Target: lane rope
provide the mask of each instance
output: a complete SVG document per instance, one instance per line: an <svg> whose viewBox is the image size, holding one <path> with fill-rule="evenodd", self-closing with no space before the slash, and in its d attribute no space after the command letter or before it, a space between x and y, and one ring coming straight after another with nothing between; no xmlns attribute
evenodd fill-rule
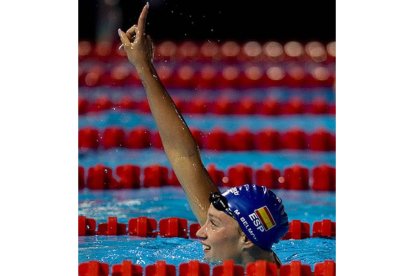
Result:
<svg viewBox="0 0 414 276"><path fill-rule="evenodd" d="M246 128L241 128L233 132L228 132L218 126L209 131L204 131L194 128L189 128L200 149L220 151L251 151L255 150L262 151L295 150L307 150L315 152L324 152L335 151L336 147L336 135L323 128L319 128L311 132L306 132L299 128L292 128L282 132L272 128L267 128L254 132ZM84 127L78 130L78 149L107 149L116 148L139 149L151 148L163 149L158 130L153 131L144 127L136 127L130 130L119 127L108 127L100 130L94 127Z"/></svg>
<svg viewBox="0 0 414 276"><path fill-rule="evenodd" d="M328 191L336 191L336 168L326 164L319 165L312 168L308 168L300 165L293 165L282 170L275 168L270 164L266 164L259 168L255 169L247 165L241 164L230 166L226 171L218 169L215 164L208 164L206 168L211 178L216 185L220 187L233 187L251 183L258 185L264 186L270 189L299 190ZM78 167L78 189L101 190L134 189L171 186L180 187L180 183L172 169L156 164L143 167L131 164L124 164L113 168L100 164L87 168L87 170L81 166Z"/></svg>
<svg viewBox="0 0 414 276"><path fill-rule="evenodd" d="M175 237L197 239L196 232L200 229L200 225L197 223L190 224L187 219L175 217L163 218L158 221L153 218L145 217L130 218L127 223L119 223L117 216L112 216L108 217L107 222L103 223L97 224L95 219L80 215L78 217L78 236L108 235L111 236L125 235L154 238L158 236L164 238L171 238ZM336 222L327 219L321 221L317 221L312 224L312 231L309 223L298 220L291 220L289 223L289 230L282 239L287 240L292 239L297 240L311 238L336 238Z"/></svg>

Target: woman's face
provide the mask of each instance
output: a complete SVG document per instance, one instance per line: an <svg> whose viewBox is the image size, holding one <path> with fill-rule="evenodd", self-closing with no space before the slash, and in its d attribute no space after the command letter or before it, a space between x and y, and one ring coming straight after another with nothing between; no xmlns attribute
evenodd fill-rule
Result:
<svg viewBox="0 0 414 276"><path fill-rule="evenodd" d="M203 250L205 255L205 259L209 261L217 261L231 259L236 261L240 260L244 237L241 233L239 226L236 220L235 220L225 213L216 209L210 204L207 215L207 219L204 225L197 231L196 235L200 238L203 245Z"/></svg>

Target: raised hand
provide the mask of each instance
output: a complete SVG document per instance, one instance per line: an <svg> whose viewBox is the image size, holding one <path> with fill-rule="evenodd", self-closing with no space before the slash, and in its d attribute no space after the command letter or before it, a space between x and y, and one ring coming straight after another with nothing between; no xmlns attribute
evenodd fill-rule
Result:
<svg viewBox="0 0 414 276"><path fill-rule="evenodd" d="M140 15L138 19L137 25L134 25L127 30L125 34L120 28L118 31L123 48L126 52L129 60L136 68L138 72L142 71L144 68L152 63L153 55L153 44L151 38L147 35L145 33L146 18L148 13L149 7L148 2L143 8Z"/></svg>

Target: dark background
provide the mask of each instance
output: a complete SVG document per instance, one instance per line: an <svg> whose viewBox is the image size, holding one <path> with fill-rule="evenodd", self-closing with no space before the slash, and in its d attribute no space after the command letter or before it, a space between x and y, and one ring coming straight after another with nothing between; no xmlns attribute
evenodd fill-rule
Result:
<svg viewBox="0 0 414 276"><path fill-rule="evenodd" d="M215 41L230 40L244 41L253 40L261 42L272 40L283 42L293 40L304 42L315 40L326 43L335 40L335 0L319 1L315 0L305 1L290 0L250 1L212 0L208 1L200 0L155 0L150 2L150 10L147 21L147 31L156 42L168 39L177 41L188 40L202 41L209 40ZM92 0L79 0L79 40L96 41L97 9L102 1ZM121 28L125 30L136 22L138 15L146 1L132 0L119 0L118 5L123 14ZM114 37L118 36L114 32Z"/></svg>

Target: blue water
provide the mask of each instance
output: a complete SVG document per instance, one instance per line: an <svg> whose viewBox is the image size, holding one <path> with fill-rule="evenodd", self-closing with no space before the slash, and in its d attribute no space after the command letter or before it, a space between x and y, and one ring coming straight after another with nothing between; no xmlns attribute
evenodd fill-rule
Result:
<svg viewBox="0 0 414 276"><path fill-rule="evenodd" d="M168 217L179 217L187 219L189 224L196 223L196 219L191 211L182 189L174 187L164 187L162 188L151 188L136 190L104 191L93 191L84 190L79 192L79 214L96 219L97 223L103 223L107 221L108 216L117 216L119 223L127 223L130 218L145 216L158 220ZM126 236L101 236L79 237L79 262L85 262L91 260L97 260L111 264L116 264L128 259L143 266L154 263L158 260L162 259L177 266L181 263L195 259L203 261L203 253L199 242L193 239L175 238L142 238L125 235ZM335 221L335 193L329 192L323 192L272 190L282 198L290 220L297 219L308 223L312 226L313 222L328 219ZM283 240L273 246L282 262L287 263L293 260L300 260L304 263L312 265L327 259L335 259L335 239L310 238L302 240Z"/></svg>
<svg viewBox="0 0 414 276"><path fill-rule="evenodd" d="M145 216L158 220L168 217L179 217L187 219L190 224L196 221L182 190L175 187L165 187L134 190L100 191L79 190L79 214L96 219L97 223L107 222L108 216L117 216L120 223L127 223L130 218ZM162 260L175 265L195 259L202 260L204 255L198 241L192 239L174 238L140 238L126 235L124 236L101 236L79 237L79 262L98 260L113 265L128 259L143 266ZM335 133L335 115L265 116L223 116L183 114L188 125L204 131L219 127L229 132L233 132L243 127L255 132L265 128L270 128L282 131L298 127L309 133L321 127ZM336 165L335 152L288 151L262 152L258 151L240 152L220 152L201 150L201 156L205 165L215 164L218 169L225 170L236 164L244 164L256 169L268 163L281 170L296 164L304 166L310 169L321 164ZM310 224L325 219L336 221L335 192L294 191L273 190L282 198L290 220L297 219ZM171 168L163 151L155 149L131 150L117 148L108 150L88 150L79 152L79 165L86 169L99 163L113 168L123 164L134 164L142 167L157 164ZM287 263L293 260L299 260L312 266L327 259L336 260L335 239L310 238L302 240L283 240L273 246L282 262ZM148 114L115 110L79 116L79 128L89 126L101 129L111 126L119 126L126 130L136 127L146 127L152 131L156 130L153 118ZM282 100L287 100L295 96L300 96L302 100L309 102L316 97L322 97L331 103L335 102L335 93L330 89L278 89L246 90L242 91L228 90L224 93L231 98L239 98L247 95L258 100L272 97ZM137 99L145 97L141 88L107 88L101 87L96 89L80 88L79 95L88 99L92 99L102 96L109 96L113 101L127 94ZM188 100L201 95L208 99L215 99L224 92L178 90L169 90L174 95Z"/></svg>
<svg viewBox="0 0 414 276"><path fill-rule="evenodd" d="M94 191L85 190L79 191L79 214L93 218L99 223L107 222L107 216L117 216L120 223L127 223L129 219L136 217L143 216L151 217L157 220L167 217L179 217L187 219L190 223L195 223L196 219L192 212L182 189L177 187L164 187L160 188L144 188L136 190ZM298 219L304 222L312 223L324 219L329 219L335 222L335 192L329 192L295 191L279 190L272 190L282 198L290 220ZM221 191L226 189L222 186Z"/></svg>
<svg viewBox="0 0 414 276"><path fill-rule="evenodd" d="M261 167L265 164L272 164L272 166L280 170L290 167L296 164L306 167L310 169L321 164L327 164L331 166L335 166L335 152L329 152L284 151L272 152L261 152L257 151L241 152L224 152L206 151L202 150L201 155L203 162L206 166L210 164L215 164L218 169L225 170L236 164L244 164L256 169ZM99 163L110 167L114 167L125 164L132 164L140 166L148 166L156 163L167 167L171 166L165 154L162 150L129 150L119 148L100 151L94 151L90 150L79 153L79 165L86 169Z"/></svg>

